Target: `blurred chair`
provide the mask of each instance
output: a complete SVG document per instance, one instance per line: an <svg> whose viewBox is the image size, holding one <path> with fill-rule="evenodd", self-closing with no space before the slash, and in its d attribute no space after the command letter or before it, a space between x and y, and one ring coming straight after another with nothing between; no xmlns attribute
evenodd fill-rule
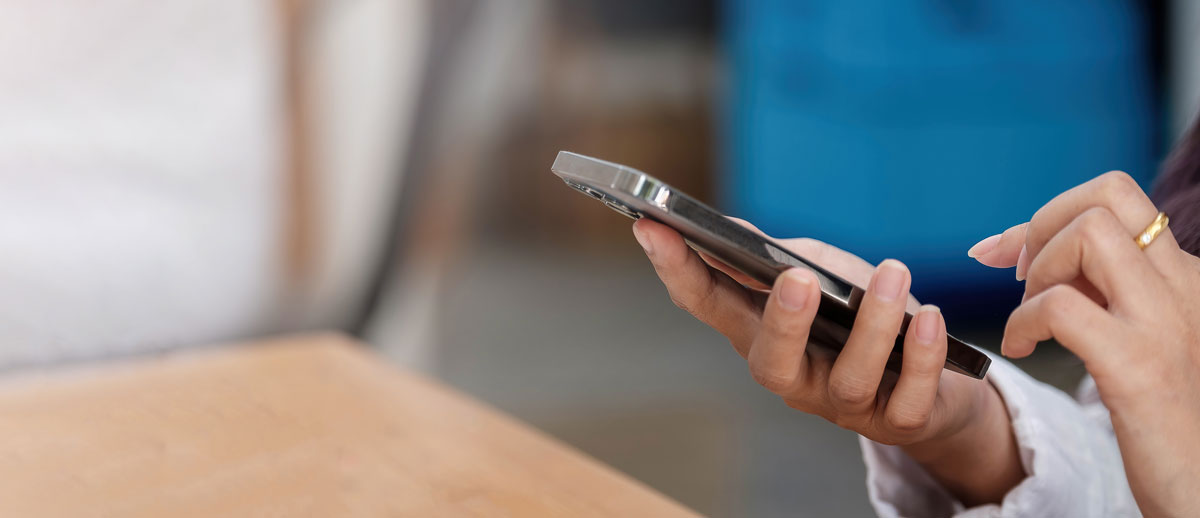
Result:
<svg viewBox="0 0 1200 518"><path fill-rule="evenodd" d="M548 0L438 0L429 2L429 49L414 123L419 129L406 144L405 185L398 204L394 208L389 258L383 262L368 303L353 328L390 357L418 368L435 371L437 364L435 345L441 341L435 330L439 322L478 319L481 315L438 315L444 308L442 297L448 279L473 251L471 239L482 208L504 195L491 188L498 181L517 185L518 179L504 175L496 154L513 128L516 115L539 101L531 85L541 73L537 49L544 36Z"/></svg>
<svg viewBox="0 0 1200 518"><path fill-rule="evenodd" d="M36 1L6 0L0 27L0 195L0 368L126 354L303 329L353 326L378 273L388 241L426 48L428 2L375 0L319 1L74 3L68 7Z"/></svg>

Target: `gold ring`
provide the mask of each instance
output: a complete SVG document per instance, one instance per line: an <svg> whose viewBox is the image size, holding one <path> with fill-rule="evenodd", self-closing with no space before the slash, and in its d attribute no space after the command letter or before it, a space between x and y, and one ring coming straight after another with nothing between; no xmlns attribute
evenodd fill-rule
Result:
<svg viewBox="0 0 1200 518"><path fill-rule="evenodd" d="M1156 217L1145 229L1142 233L1135 237L1135 241L1139 248L1143 250L1153 242L1167 227L1169 219L1165 212L1159 212Z"/></svg>

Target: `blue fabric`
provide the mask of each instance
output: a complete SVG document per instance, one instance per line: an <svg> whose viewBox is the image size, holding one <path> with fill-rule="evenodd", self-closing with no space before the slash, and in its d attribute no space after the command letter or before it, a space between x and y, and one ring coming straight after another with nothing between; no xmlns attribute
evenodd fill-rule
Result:
<svg viewBox="0 0 1200 518"><path fill-rule="evenodd" d="M953 291L959 287L1011 281L1011 272L988 272L964 255L970 244L1026 219L1057 193L1106 171L1123 168L1147 184L1157 166L1159 117L1149 66L1143 14L1134 2L1108 0L1019 2L1008 0L881 0L863 1L731 0L724 3L726 47L731 68L724 114L724 175L719 179L724 208L777 236L812 236L876 261L895 256L912 266L919 290Z"/></svg>

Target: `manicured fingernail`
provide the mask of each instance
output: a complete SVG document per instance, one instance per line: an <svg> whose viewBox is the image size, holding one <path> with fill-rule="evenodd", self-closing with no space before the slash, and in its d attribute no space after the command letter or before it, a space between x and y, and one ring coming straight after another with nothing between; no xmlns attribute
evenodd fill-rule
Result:
<svg viewBox="0 0 1200 518"><path fill-rule="evenodd" d="M996 234L982 240L971 247L967 252L968 257L973 258L978 258L989 253L996 248L1002 236L1001 234Z"/></svg>
<svg viewBox="0 0 1200 518"><path fill-rule="evenodd" d="M919 341L926 343L931 343L935 341L938 336L940 307L931 305L923 305L916 316L916 335Z"/></svg>
<svg viewBox="0 0 1200 518"><path fill-rule="evenodd" d="M1019 254L1016 266L1015 277L1017 281L1024 281L1026 277L1028 267L1027 256L1027 250L1025 246L1023 246Z"/></svg>
<svg viewBox="0 0 1200 518"><path fill-rule="evenodd" d="M633 231L635 238L639 244L644 250L647 255L649 256L653 254L653 247L650 241L643 231L635 225L633 227Z"/></svg>
<svg viewBox="0 0 1200 518"><path fill-rule="evenodd" d="M798 311L803 309L808 301L809 287L811 283L809 278L801 274L798 270L792 269L783 273L779 295L779 300L782 307L790 311Z"/></svg>
<svg viewBox="0 0 1200 518"><path fill-rule="evenodd" d="M904 287L906 269L899 261L888 259L880 264L871 285L871 290L880 298L887 301L893 301L899 298Z"/></svg>

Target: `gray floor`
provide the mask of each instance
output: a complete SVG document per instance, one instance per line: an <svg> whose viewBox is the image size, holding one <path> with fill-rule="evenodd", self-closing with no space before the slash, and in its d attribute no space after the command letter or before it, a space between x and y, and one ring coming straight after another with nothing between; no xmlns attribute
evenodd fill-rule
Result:
<svg viewBox="0 0 1200 518"><path fill-rule="evenodd" d="M573 255L527 248L481 247L454 270L437 330L440 346L437 373L452 384L540 428L709 516L871 516L863 482L865 474L855 436L820 419L791 410L749 379L744 363L720 336L673 306L644 258L630 242L628 249ZM1046 353L1026 367L1064 386L1072 384L1079 378L1079 364L1060 353Z"/></svg>

